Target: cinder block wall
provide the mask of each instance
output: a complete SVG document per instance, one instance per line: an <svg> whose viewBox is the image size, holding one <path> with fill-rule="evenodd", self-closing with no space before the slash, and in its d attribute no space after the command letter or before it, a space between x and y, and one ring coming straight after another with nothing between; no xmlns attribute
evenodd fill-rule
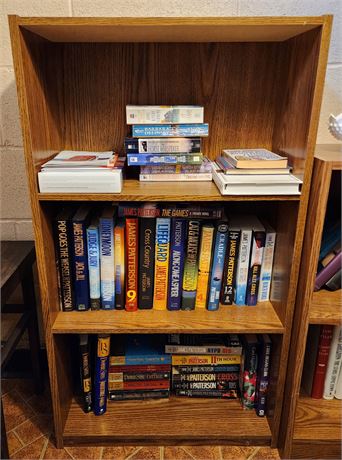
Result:
<svg viewBox="0 0 342 460"><path fill-rule="evenodd" d="M147 16L226 16L311 15L334 14L334 19L332 40L317 143L337 143L327 130L327 121L330 113L339 114L342 110L342 0L174 0L1 0L0 33L0 157L1 191L0 234L3 240L20 240L33 238L30 208L23 156L23 146L18 111L14 74L7 20L7 14L16 14L24 16Z"/></svg>

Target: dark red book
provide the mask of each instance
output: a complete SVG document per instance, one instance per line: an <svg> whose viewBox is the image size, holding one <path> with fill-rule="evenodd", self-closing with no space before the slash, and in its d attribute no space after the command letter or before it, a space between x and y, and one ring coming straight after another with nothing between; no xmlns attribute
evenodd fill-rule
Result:
<svg viewBox="0 0 342 460"><path fill-rule="evenodd" d="M333 325L323 325L321 327L318 348L318 350L315 368L311 393L311 397L316 399L320 399L323 397L324 385L325 378L331 343L333 332Z"/></svg>
<svg viewBox="0 0 342 460"><path fill-rule="evenodd" d="M126 296L125 309L128 311L136 311L138 308L138 236L138 218L126 218L126 230L125 234L126 238L126 268L127 272L126 281Z"/></svg>

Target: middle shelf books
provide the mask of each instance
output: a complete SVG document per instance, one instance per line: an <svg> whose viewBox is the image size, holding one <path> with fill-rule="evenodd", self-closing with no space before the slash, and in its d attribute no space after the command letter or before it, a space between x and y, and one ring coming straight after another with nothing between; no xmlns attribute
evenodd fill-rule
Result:
<svg viewBox="0 0 342 460"><path fill-rule="evenodd" d="M104 206L85 204L77 208L71 206L61 210L54 220L55 245L61 310L120 310L135 311L139 309L174 310L188 310L201 309L216 310L225 305L255 306L258 302L269 300L273 262L276 240L276 232L268 223L252 214L233 214L229 216L222 207L212 205L200 206L147 203L140 205L125 203L117 206L111 205Z"/></svg>

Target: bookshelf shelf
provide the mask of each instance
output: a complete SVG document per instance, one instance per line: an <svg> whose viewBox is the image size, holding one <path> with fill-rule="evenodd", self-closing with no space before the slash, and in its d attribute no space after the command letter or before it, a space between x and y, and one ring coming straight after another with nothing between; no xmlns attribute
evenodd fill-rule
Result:
<svg viewBox="0 0 342 460"><path fill-rule="evenodd" d="M214 442L279 446L279 431L296 290L312 170L312 165L328 52L332 18L328 16L312 17L222 18L25 18L10 16L9 20L35 234L38 267L54 415L56 447L63 447L63 442L92 443L110 441L149 443L199 443ZM53 220L62 205L86 201L99 202L143 201L224 204L228 214L252 212L266 219L277 232L270 302L252 307L227 307L215 312L173 312L143 311L135 313L119 312L60 312L59 307L53 229ZM272 334L274 347L268 413L266 418L256 417L253 411L243 411L236 401L176 399L151 403L136 402L111 405L104 416L85 415L75 402L70 351L76 333L141 333L196 332L214 333L231 332ZM128 104L153 104L180 105L185 103L205 106L205 121L210 125L210 136L203 140L203 154L213 159L225 148L265 148L288 157L294 174L304 177L301 196L221 196L214 183L140 183L134 179L125 180L121 194L43 194L38 191L37 173L41 164L63 149L99 151L113 149L122 154L124 137L128 134L124 108Z"/></svg>
<svg viewBox="0 0 342 460"><path fill-rule="evenodd" d="M342 294L341 290L331 292L326 290L319 290L321 291L314 292L310 303L309 314L309 324L323 324L342 325Z"/></svg>
<svg viewBox="0 0 342 460"><path fill-rule="evenodd" d="M203 309L191 311L173 311L141 310L136 312L116 311L59 312L57 314L51 330L54 334L75 333L190 333L240 333L244 332L255 333L270 333L283 334L284 328L270 301L264 302L254 307L223 306L217 311L210 312Z"/></svg>
<svg viewBox="0 0 342 460"><path fill-rule="evenodd" d="M266 418L257 417L253 411L243 411L238 401L231 400L197 399L172 397L170 400L121 402L117 403L109 402L105 416L97 417L92 413L84 414L78 403L73 400L67 417L63 436L67 444L94 442L100 445L107 442L118 443L130 443L139 445L149 439L153 439L153 443L160 445L176 444L182 442L196 444L214 443L227 444L237 443L242 444L269 445L271 441L271 431Z"/></svg>

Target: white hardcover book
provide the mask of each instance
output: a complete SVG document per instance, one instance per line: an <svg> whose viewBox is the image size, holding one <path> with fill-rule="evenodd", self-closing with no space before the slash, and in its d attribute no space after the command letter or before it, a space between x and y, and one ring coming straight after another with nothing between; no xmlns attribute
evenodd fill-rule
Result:
<svg viewBox="0 0 342 460"><path fill-rule="evenodd" d="M200 123L204 123L204 108L201 106L191 106L186 105L182 106L175 106L133 105L126 105L126 122L128 125L137 124L179 124Z"/></svg>
<svg viewBox="0 0 342 460"><path fill-rule="evenodd" d="M334 393L335 398L340 399L342 399L342 367L341 365L340 369L335 390L335 395Z"/></svg>
<svg viewBox="0 0 342 460"><path fill-rule="evenodd" d="M122 170L117 169L117 170L104 171L101 173L87 172L89 171L75 172L67 171L64 173L51 171L38 172L38 179L39 189L41 193L120 193L122 189Z"/></svg>
<svg viewBox="0 0 342 460"><path fill-rule="evenodd" d="M212 173L175 173L177 174L170 173L170 174L167 173L163 174L139 174L139 181L156 182L177 182L182 181L186 182L193 181L212 181Z"/></svg>
<svg viewBox="0 0 342 460"><path fill-rule="evenodd" d="M260 281L258 295L258 301L265 301L269 300L270 289L271 283L273 262L274 252L276 237L276 233L271 226L264 222L264 224L266 231L265 245L263 253L263 258L261 268L260 277Z"/></svg>
<svg viewBox="0 0 342 460"><path fill-rule="evenodd" d="M333 335L330 348L328 361L326 374L325 379L323 397L325 399L333 399L335 392L340 371L342 362L342 326L335 326L333 331Z"/></svg>
<svg viewBox="0 0 342 460"><path fill-rule="evenodd" d="M212 172L214 181L222 195L288 195L300 195L300 190L301 180L291 174L283 175L225 175L216 163L212 161Z"/></svg>

